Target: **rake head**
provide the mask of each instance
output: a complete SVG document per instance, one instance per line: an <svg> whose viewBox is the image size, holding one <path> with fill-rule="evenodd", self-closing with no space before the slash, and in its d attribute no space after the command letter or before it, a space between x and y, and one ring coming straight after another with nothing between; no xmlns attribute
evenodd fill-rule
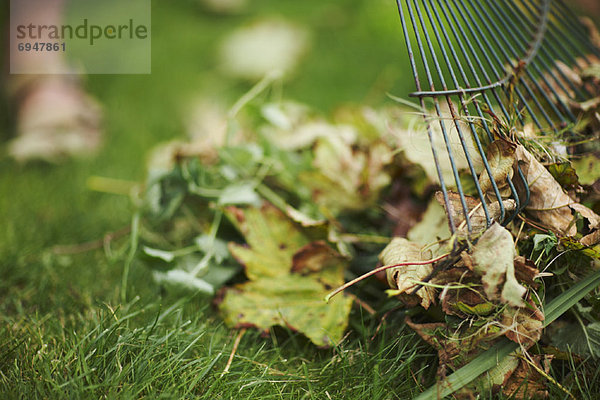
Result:
<svg viewBox="0 0 600 400"><path fill-rule="evenodd" d="M580 141L582 133L576 127L582 116L577 106L599 94L597 82L580 80L581 72L600 57L600 49L594 45L584 24L559 0L397 0L403 31L416 88L410 96L418 99L422 110L433 109L424 116L441 189L440 198L446 209L452 234L461 228L470 236L475 232L474 208L478 208L484 229L496 220L506 226L528 205L530 193L527 181L518 162L509 174L498 178L494 158L505 148L517 145L527 131L546 137L555 154L547 153L550 158L567 158L577 147L574 143ZM442 171L443 165L449 165L448 174ZM552 138L560 138L561 145L552 142Z"/></svg>

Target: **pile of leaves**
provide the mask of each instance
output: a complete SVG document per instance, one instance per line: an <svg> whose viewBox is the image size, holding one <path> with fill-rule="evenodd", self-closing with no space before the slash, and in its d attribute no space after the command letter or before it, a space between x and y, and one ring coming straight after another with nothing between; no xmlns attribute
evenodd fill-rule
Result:
<svg viewBox="0 0 600 400"><path fill-rule="evenodd" d="M253 101L222 116L226 128L188 142L174 142L163 145L150 157L148 178L140 205L143 223L140 236L143 245L140 257L166 291L200 292L213 299L226 324L233 328L256 328L266 332L274 325L301 332L317 346L334 346L342 340L354 301L364 305L370 301L345 292L325 303L324 298L347 279L375 269L377 257L390 289L386 293L403 307L415 310L405 322L438 351L440 379L468 364L482 352L507 339L520 345L517 350L464 391L484 387L525 398L545 395L549 364L553 358L600 356L600 300L596 290L587 293L565 317L547 327L545 306L581 279L600 268L600 170L597 166L597 147L576 162L540 159L523 132L510 141L503 136L488 144L486 153L496 177L514 176L519 165L529 185L531 196L525 214L504 227L496 222L488 227L479 198L466 197L473 229L468 235L456 193L451 192L449 209L437 191L427 140L421 134L423 119L399 107L379 110L351 107L339 108L329 120L294 102L264 103ZM498 201L486 204L493 219L500 218ZM476 178L485 192L492 183L483 173ZM573 166L588 163L582 180ZM458 229L451 236L447 216L451 215ZM515 210L514 200L505 199L505 210ZM597 146L597 140L588 141L587 150ZM374 279L368 283L381 288Z"/></svg>

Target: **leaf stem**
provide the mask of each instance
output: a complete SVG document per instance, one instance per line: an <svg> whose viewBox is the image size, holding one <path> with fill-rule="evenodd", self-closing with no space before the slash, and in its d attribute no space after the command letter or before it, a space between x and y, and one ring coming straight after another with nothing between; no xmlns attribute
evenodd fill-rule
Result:
<svg viewBox="0 0 600 400"><path fill-rule="evenodd" d="M447 253L433 259L422 261L411 261L399 263L398 264L386 265L372 270L354 279L339 287L332 292L326 296L325 301L329 302L330 299L337 294L342 291L358 282L379 272L384 271L391 268L403 266L414 265L426 265L434 263L447 257L452 253Z"/></svg>

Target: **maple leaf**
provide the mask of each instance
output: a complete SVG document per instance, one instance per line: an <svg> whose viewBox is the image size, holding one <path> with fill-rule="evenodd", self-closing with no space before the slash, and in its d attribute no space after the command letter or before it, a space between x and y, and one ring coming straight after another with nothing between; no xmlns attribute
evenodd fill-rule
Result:
<svg viewBox="0 0 600 400"><path fill-rule="evenodd" d="M243 209L232 207L226 208L226 215L244 236L248 246L230 243L229 248L231 253L245 268L249 281L226 289L219 307L226 324L231 327L251 326L265 331L275 325L286 326L305 335L317 346L328 346L340 342L347 324L352 298L341 296L327 303L323 300L332 287L343 284L343 272L348 261L323 241L313 241L295 224L279 210L269 204L260 208L252 207Z"/></svg>

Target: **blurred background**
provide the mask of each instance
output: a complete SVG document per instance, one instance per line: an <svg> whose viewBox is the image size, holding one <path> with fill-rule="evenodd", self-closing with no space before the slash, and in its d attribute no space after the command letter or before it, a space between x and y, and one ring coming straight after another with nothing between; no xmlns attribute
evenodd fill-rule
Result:
<svg viewBox="0 0 600 400"><path fill-rule="evenodd" d="M0 222L0 293L20 292L18 297L43 307L57 303L70 308L71 301L63 303L61 293L70 297L63 289L63 277L68 276L73 280L68 284L75 293L92 284L92 292L82 294L88 301L95 296L110 298L122 264L104 259L102 251L56 259L52 246L78 244L101 239L108 232L118 231L130 223L132 203L127 193L127 183L144 180L147 154L152 147L163 141L187 137L197 124L205 120L210 110L225 111L274 67L283 74L264 95L268 99L287 98L305 103L327 114L340 104L357 103L376 106L387 101L386 92L404 98L413 85L408 68L395 2L387 0L350 0L342 2L331 0L184 0L180 1L152 0L152 73L148 75L82 75L81 87L100 105L102 117L102 146L94 156L65 158L56 163L42 161L16 162L7 155L10 141L14 136L19 104L5 95L0 106ZM122 182L111 188L122 194L91 190L88 179L92 176L118 179ZM7 1L2 9L3 21L8 21ZM7 43L7 29L2 29L3 43ZM5 76L3 88L9 87ZM23 292L24 287L37 289Z"/></svg>
<svg viewBox="0 0 600 400"><path fill-rule="evenodd" d="M222 113L274 68L283 74L264 95L269 99L286 98L305 103L325 113L332 112L338 105L351 103L374 106L390 101L387 94L405 98L414 86L408 64L395 2L390 0L184 0L178 1L152 0L152 73L148 75L82 75L81 87L99 103L103 120L101 127L103 145L94 156L67 158L56 164L39 161L17 163L7 155L8 143L14 136L18 104L4 96L0 108L0 266L0 292L5 306L11 302L10 292L19 292L18 298L41 307L49 307L91 285L93 291L80 293L88 302L95 296L111 298L122 269L119 259L107 260L102 251L86 253L79 257L56 257L53 246L85 243L102 239L107 232L115 232L129 225L133 205L127 191L131 185L144 179L148 151L159 142L192 136L195 129L210 129L211 112ZM94 176L120 180L106 190L95 190L89 179ZM592 14L597 11L597 3L581 1L580 6ZM2 8L2 21L8 21L7 1ZM65 289L63 279L66 275L73 279ZM7 43L7 29L2 29L3 43ZM68 308L73 304L68 300L63 305ZM7 88L6 73L3 87Z"/></svg>

